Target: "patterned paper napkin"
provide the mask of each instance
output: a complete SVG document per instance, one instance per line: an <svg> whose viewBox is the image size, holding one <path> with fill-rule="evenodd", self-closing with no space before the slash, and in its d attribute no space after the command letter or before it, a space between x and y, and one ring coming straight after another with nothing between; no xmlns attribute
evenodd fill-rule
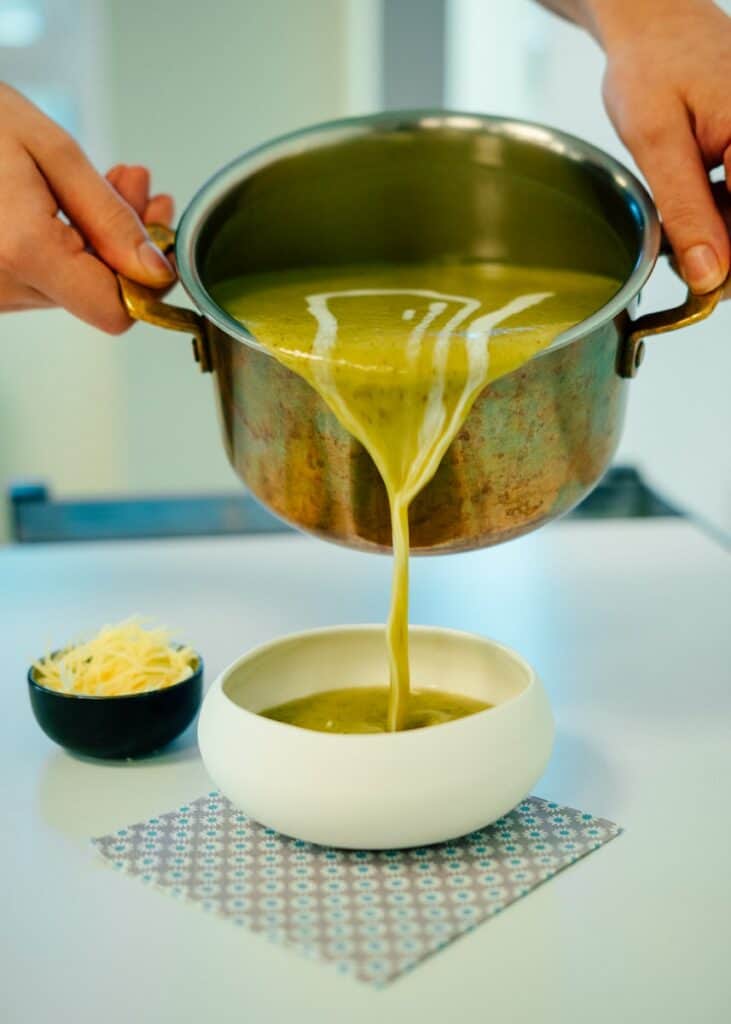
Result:
<svg viewBox="0 0 731 1024"><path fill-rule="evenodd" d="M531 796L497 823L450 843L406 850L373 852L330 849L287 838L251 820L215 791L180 808L91 841L111 864L179 898L186 899L306 955L334 963L340 971L381 986L537 887L544 881L618 835L621 829L610 821Z"/></svg>

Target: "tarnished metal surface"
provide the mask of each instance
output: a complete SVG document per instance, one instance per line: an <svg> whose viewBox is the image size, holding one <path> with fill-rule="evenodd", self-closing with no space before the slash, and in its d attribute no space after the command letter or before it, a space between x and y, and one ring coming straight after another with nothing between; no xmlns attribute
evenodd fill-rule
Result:
<svg viewBox="0 0 731 1024"><path fill-rule="evenodd" d="M384 486L366 450L347 434L312 387L260 348L244 328L212 303L206 287L246 271L373 260L430 260L445 256L581 269L616 276L623 286L607 307L520 370L493 383L481 395L430 484L414 501L410 511L412 549L418 553L457 550L497 543L521 535L568 511L588 493L605 471L620 439L626 385L616 372L619 343L628 322L626 308L649 273L661 239L655 213L642 187L615 163L585 144L544 128L496 119L396 114L331 126L273 144L233 165L200 192L183 219L176 249L183 282L206 316L223 434L231 465L254 494L286 521L325 538L370 550L390 547L390 521Z"/></svg>
<svg viewBox="0 0 731 1024"><path fill-rule="evenodd" d="M603 475L620 438L627 384L615 373L618 334L611 324L582 340L551 352L489 386L477 400L461 432L448 450L435 477L413 503L410 513L412 549L416 552L458 550L490 545L524 534L572 509ZM384 486L366 450L343 429L312 387L273 359L217 331L212 348L221 422L228 456L235 471L257 497L287 521L327 539L367 549L390 546L390 521Z"/></svg>

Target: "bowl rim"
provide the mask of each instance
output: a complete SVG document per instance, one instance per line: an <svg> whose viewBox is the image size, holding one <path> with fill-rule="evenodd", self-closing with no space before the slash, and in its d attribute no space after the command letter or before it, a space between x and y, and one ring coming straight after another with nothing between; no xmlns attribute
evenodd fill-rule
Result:
<svg viewBox="0 0 731 1024"><path fill-rule="evenodd" d="M27 673L27 681L30 688L55 697L66 698L78 701L98 701L102 702L119 701L131 701L142 700L163 693L175 691L198 678L202 678L204 667L204 661L198 650L192 649L198 663L191 674L174 684L138 693L109 695L108 696L100 695L69 693L45 686L33 677L35 665L30 666ZM66 649L62 648L51 652L49 657L54 657Z"/></svg>
<svg viewBox="0 0 731 1024"><path fill-rule="evenodd" d="M245 662L261 656L278 647L313 637L350 632L374 633L385 634L385 626L381 623L358 623L322 627L286 634L252 648L222 670L210 686L206 699L213 698L217 692L235 712L244 715L252 725L272 730L283 729L292 731L304 742L320 742L323 737L326 742L340 743L349 742L393 742L395 736L399 737L399 742L423 742L424 733L427 738L433 735L433 727L377 733L328 733L270 719L237 703L223 688L232 674ZM498 704L451 721L438 723L438 729L465 727L489 714L492 719L528 699L530 693L541 685L540 677L530 663L515 649L481 634L447 627L409 624L409 634L437 633L478 642L497 649L511 657L527 673L527 684L518 694Z"/></svg>

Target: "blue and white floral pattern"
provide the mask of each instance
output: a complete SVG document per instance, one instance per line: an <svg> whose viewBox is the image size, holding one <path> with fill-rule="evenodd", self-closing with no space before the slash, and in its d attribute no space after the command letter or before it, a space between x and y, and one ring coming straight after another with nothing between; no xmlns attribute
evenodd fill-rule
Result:
<svg viewBox="0 0 731 1024"><path fill-rule="evenodd" d="M116 868L288 946L304 954L336 964L339 970L372 984L383 985L527 893L558 872L617 836L621 830L610 821L532 796L496 823L457 840L431 847L394 851L352 851L328 849L285 837L249 819L215 791L176 810L93 840L100 853Z"/></svg>

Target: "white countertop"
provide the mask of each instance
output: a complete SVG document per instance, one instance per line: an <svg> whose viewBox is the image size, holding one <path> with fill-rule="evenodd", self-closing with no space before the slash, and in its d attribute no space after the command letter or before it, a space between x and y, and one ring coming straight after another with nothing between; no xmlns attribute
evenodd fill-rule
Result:
<svg viewBox="0 0 731 1024"><path fill-rule="evenodd" d="M731 994L729 965L729 784L731 780L731 579L728 556L717 544L680 519L560 523L490 552L414 561L412 621L464 628L490 635L517 648L540 670L551 696L558 727L555 752L536 793L613 819L627 832L379 992L110 870L88 845L88 838L176 806L210 789L190 733L160 757L129 764L90 762L70 756L48 741L32 719L24 681L28 663L39 653L137 611L169 625L205 655L208 680L244 650L279 634L320 625L384 620L391 563L296 536L11 548L0 550L0 627L4 701L0 715L0 793L4 818L0 862L0 1019L6 1024L169 1022L390 1021L464 1021L471 1012L493 1022L725 1021Z"/></svg>

